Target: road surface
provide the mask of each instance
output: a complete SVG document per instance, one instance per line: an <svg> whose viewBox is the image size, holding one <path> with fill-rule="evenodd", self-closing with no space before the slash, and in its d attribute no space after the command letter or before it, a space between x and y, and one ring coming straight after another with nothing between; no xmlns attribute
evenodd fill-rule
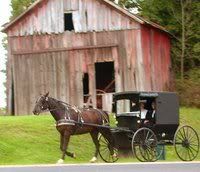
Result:
<svg viewBox="0 0 200 172"><path fill-rule="evenodd" d="M0 166L0 172L113 172L164 172L200 172L200 162L190 162L186 163L182 162L165 162L163 163L158 162L154 163L129 163L117 164L119 163L111 164L88 164L60 165L46 165L26 166Z"/></svg>

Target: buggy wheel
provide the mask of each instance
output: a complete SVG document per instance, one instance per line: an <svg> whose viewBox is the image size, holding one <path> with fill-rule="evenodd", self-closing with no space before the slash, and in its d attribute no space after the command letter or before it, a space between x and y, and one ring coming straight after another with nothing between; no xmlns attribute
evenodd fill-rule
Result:
<svg viewBox="0 0 200 172"><path fill-rule="evenodd" d="M99 137L99 154L102 160L108 163L112 163L117 161L118 159L118 150L112 146L109 142L104 136L100 134Z"/></svg>
<svg viewBox="0 0 200 172"><path fill-rule="evenodd" d="M199 138L197 133L192 127L188 126L183 126L177 130L174 137L174 145L176 153L181 160L186 161L190 161L194 160L197 156L199 151Z"/></svg>
<svg viewBox="0 0 200 172"><path fill-rule="evenodd" d="M148 128L140 128L140 129L136 131L133 137L132 142L132 150L137 159L142 162L153 162L157 160L156 152L157 140L156 136L152 130Z"/></svg>

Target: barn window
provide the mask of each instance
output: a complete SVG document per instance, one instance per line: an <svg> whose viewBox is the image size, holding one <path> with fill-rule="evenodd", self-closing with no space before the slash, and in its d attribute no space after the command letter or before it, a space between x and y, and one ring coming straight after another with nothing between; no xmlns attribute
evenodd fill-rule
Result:
<svg viewBox="0 0 200 172"><path fill-rule="evenodd" d="M112 93L110 92L115 92L115 77L114 66L114 62L98 62L100 63L95 63L96 82L96 87L98 90L102 90L108 93L108 92Z"/></svg>
<svg viewBox="0 0 200 172"><path fill-rule="evenodd" d="M70 31L74 30L74 26L72 17L72 13L64 13L64 30L66 31Z"/></svg>

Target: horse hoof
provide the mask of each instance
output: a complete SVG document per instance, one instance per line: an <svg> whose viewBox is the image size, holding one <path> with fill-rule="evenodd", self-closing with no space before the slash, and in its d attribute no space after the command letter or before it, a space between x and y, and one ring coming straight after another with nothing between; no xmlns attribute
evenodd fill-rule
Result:
<svg viewBox="0 0 200 172"><path fill-rule="evenodd" d="M118 157L116 153L115 152L112 156L113 158L117 158Z"/></svg>
<svg viewBox="0 0 200 172"><path fill-rule="evenodd" d="M72 157L75 159L76 159L76 154L74 152Z"/></svg>
<svg viewBox="0 0 200 172"><path fill-rule="evenodd" d="M96 156L95 158L94 156L90 161L91 163L95 163L97 160Z"/></svg>
<svg viewBox="0 0 200 172"><path fill-rule="evenodd" d="M57 162L57 164L63 164L64 162L64 160L63 159L59 159Z"/></svg>

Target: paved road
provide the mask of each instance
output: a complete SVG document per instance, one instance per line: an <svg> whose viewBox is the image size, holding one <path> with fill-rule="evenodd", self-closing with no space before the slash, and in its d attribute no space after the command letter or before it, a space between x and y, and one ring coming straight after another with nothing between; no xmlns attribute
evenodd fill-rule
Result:
<svg viewBox="0 0 200 172"><path fill-rule="evenodd" d="M156 162L158 163L135 163L115 164L90 164L70 165L47 165L27 166L0 166L0 172L113 172L164 172L200 172L200 162L184 163L170 163L164 162L166 163L162 163Z"/></svg>

